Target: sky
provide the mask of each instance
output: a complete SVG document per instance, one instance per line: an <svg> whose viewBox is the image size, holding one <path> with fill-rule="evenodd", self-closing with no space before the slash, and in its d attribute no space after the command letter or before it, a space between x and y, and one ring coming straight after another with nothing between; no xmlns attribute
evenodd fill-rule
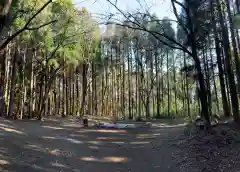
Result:
<svg viewBox="0 0 240 172"><path fill-rule="evenodd" d="M142 11L149 8L149 12L156 13L159 18L165 17L166 16L172 19L175 19L171 6L171 0L117 0L117 5L121 10L133 11L134 10L141 9L141 11ZM82 8L80 7L85 7L95 16L104 16L104 14L109 14L109 11L113 12L111 13L115 13L118 11L106 0L74 0L77 7ZM110 1L115 2L116 0L112 0ZM140 2L140 6L138 2Z"/></svg>

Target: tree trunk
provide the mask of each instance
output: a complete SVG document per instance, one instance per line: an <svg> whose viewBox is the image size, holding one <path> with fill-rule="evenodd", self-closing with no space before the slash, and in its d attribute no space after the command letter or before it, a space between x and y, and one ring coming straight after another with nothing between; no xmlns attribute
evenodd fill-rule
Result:
<svg viewBox="0 0 240 172"><path fill-rule="evenodd" d="M22 63L21 62L22 68L22 83L21 90L22 88L21 99L22 97L21 102L21 108L20 119L22 119L24 114L25 114L25 104L27 93L27 88L25 82L25 70L26 58L27 48L26 46L25 52L23 56Z"/></svg>
<svg viewBox="0 0 240 172"><path fill-rule="evenodd" d="M79 107L80 103L80 93L79 80L79 76L77 73L76 78L76 94L77 92L76 100L76 104L77 104L76 108L76 112L77 116L80 116L80 109L79 111L80 105Z"/></svg>
<svg viewBox="0 0 240 172"><path fill-rule="evenodd" d="M70 98L68 90L69 88L69 72L66 72L65 75L65 108L66 112L65 116L69 116L69 100Z"/></svg>
<svg viewBox="0 0 240 172"><path fill-rule="evenodd" d="M235 60L236 73L238 84L237 82L238 94L240 90L240 62L239 58L238 53L236 42L236 36L234 30L233 22L230 8L229 1L230 0L225 0L227 9L229 23L230 25L231 41L233 50L233 52Z"/></svg>
<svg viewBox="0 0 240 172"><path fill-rule="evenodd" d="M187 12L187 16L189 25L190 35L189 34L191 44L192 56L194 60L197 73L197 78L199 86L199 91L201 107L202 113L201 111L201 116L204 117L210 127L210 118L208 105L207 100L207 92L205 83L204 78L204 76L202 72L201 63L197 53L196 35L194 25L190 14L190 10L188 7L186 11Z"/></svg>
<svg viewBox="0 0 240 172"><path fill-rule="evenodd" d="M86 100L87 86L87 72L88 68L86 63L83 63L82 68L82 97L81 108L80 112L81 116L84 116L85 114L85 104Z"/></svg>
<svg viewBox="0 0 240 172"><path fill-rule="evenodd" d="M60 115L61 111L60 113L61 107L62 96L61 91L61 74L58 78L58 82L57 86L58 96L57 95L58 99L58 108L56 112L57 112L57 115Z"/></svg>
<svg viewBox="0 0 240 172"><path fill-rule="evenodd" d="M32 112L33 114L33 94L34 90L33 89L34 79L33 64L33 57L35 56L35 52L32 52L32 56L33 56L30 60L30 90L29 95L30 93L29 99L29 103L28 112L29 110L28 115L28 119L31 119L33 115Z"/></svg>
<svg viewBox="0 0 240 172"><path fill-rule="evenodd" d="M64 75L66 75L64 71L62 78L62 117L65 117L66 115L66 105L65 104L66 100L66 96L65 92L66 88L66 76Z"/></svg>
<svg viewBox="0 0 240 172"><path fill-rule="evenodd" d="M227 74L229 83L231 98L232 106L232 110L235 122L239 122L240 121L239 114L239 108L237 92L236 86L234 78L234 75L232 71L231 57L230 52L229 42L228 35L228 31L226 26L224 23L223 14L222 16L221 6L219 0L216 0L217 4L217 12L218 10L220 24L222 28L223 40L223 46L225 55L225 59Z"/></svg>
<svg viewBox="0 0 240 172"><path fill-rule="evenodd" d="M188 117L191 117L191 111L190 104L190 100L189 96L190 98L189 91L189 85L188 81L187 74L185 74L185 85L184 90L186 90L185 98L184 99L186 98L187 100L187 111ZM188 65L186 63L186 55L184 52L184 66Z"/></svg>
<svg viewBox="0 0 240 172"><path fill-rule="evenodd" d="M170 106L171 103L170 100L171 102L170 97L170 83L169 79L170 81L169 76L169 52L167 49L167 103L168 107L167 105L168 109L168 116L170 116L170 111L171 107Z"/></svg>
<svg viewBox="0 0 240 172"><path fill-rule="evenodd" d="M9 108L8 118L9 117L13 117L14 113L13 115L14 111L14 104L15 106L14 100L15 94L16 78L16 74L17 68L16 70L17 66L16 63L18 56L19 51L18 48L16 48L14 54L12 61L12 74L11 78L10 93ZM14 118L17 119L17 117L15 114Z"/></svg>
<svg viewBox="0 0 240 172"><path fill-rule="evenodd" d="M212 116L212 105L211 94L210 79L209 73L210 73L208 65L209 65L207 59L207 54L203 48L203 53L204 69L206 77L206 81L205 79L206 83L207 93L207 98L209 110L209 115Z"/></svg>
<svg viewBox="0 0 240 172"><path fill-rule="evenodd" d="M159 85L160 87L159 80L159 69L158 71L159 67L158 53L159 52L155 51L155 65L156 79L156 85L157 83L156 88L156 92L157 96L156 100L157 106L157 112L156 116L160 116L160 89Z"/></svg>
<svg viewBox="0 0 240 172"><path fill-rule="evenodd" d="M1 54L0 56L1 60L0 58L1 64L1 69L0 67L1 71L0 86L0 116L3 116L4 115L5 103L4 91L5 79L8 79L6 78L5 77L6 70L7 54L7 50L8 46L5 50L0 53Z"/></svg>
<svg viewBox="0 0 240 172"><path fill-rule="evenodd" d="M213 57L211 56L213 56L212 52L212 48L209 44L210 48L210 55L211 59L210 57L211 63L211 70L213 77L213 81L215 93L216 101L217 111L219 115L220 110L218 97L218 93L216 85L215 75L214 68L214 64ZM209 36L208 38L210 42L211 45L211 39Z"/></svg>
<svg viewBox="0 0 240 172"><path fill-rule="evenodd" d="M128 111L129 115L128 113L128 119L131 120L132 118L132 116L131 111L132 113L131 108L131 87L130 78L131 80L130 73L131 67L130 66L130 62L131 64L130 59L131 61L129 51L127 51L127 56L128 70L128 77L127 75L128 79ZM126 48L128 49L130 47L127 46Z"/></svg>

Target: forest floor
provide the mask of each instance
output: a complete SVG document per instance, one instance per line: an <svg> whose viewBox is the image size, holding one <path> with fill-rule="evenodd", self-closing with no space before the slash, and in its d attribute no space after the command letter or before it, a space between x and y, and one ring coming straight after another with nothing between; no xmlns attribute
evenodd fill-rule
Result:
<svg viewBox="0 0 240 172"><path fill-rule="evenodd" d="M118 130L100 129L92 127L87 128L83 128L78 120L68 119L49 119L42 122L36 121L11 121L1 118L0 121L0 171L4 172L91 172L170 172L189 171L193 172L198 171L231 171L235 172L240 171L240 162L239 158L240 149L240 145L237 140L237 135L235 131L227 126L220 127L221 129L216 128L214 133L210 134L197 133L189 132L184 123L179 121L159 120L152 122L151 126L140 127L142 123L137 123L140 126L135 129Z"/></svg>

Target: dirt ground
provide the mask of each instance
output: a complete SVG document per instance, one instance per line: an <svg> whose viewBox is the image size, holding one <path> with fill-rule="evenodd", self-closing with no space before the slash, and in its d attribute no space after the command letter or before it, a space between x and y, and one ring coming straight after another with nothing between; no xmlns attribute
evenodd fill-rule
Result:
<svg viewBox="0 0 240 172"><path fill-rule="evenodd" d="M145 126L141 123L135 123L138 127L134 129L118 130L108 130L90 127L84 129L78 120L71 119L48 119L43 122L35 121L11 121L0 118L0 172L100 172L188 172L199 172L203 171L216 172L224 171L229 172L240 172L240 160L239 156L240 152L240 131L235 131L228 127L217 127L212 134L194 134L190 132L182 122L163 120L152 122L150 126Z"/></svg>
<svg viewBox="0 0 240 172"><path fill-rule="evenodd" d="M0 119L0 171L9 172L30 172L34 171L41 172L126 172L152 172L167 171L172 172L179 171L173 156L175 146L172 143L182 132L183 127L157 123L152 127L143 127L135 129L121 130L106 130L94 128L82 128L79 122L66 119L67 120L46 121L42 122L34 121L9 121L5 119Z"/></svg>

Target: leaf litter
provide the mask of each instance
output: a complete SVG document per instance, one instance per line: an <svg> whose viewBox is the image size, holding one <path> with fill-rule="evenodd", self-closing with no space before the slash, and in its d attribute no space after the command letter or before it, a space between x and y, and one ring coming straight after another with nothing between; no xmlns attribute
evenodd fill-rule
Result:
<svg viewBox="0 0 240 172"><path fill-rule="evenodd" d="M207 172L240 172L240 130L232 125L220 125L214 128L213 128L211 132L200 131L194 132L187 136L181 138L176 145L179 149L174 153L173 157L177 161L176 163L180 169L180 171L187 172L198 172L202 171Z"/></svg>

